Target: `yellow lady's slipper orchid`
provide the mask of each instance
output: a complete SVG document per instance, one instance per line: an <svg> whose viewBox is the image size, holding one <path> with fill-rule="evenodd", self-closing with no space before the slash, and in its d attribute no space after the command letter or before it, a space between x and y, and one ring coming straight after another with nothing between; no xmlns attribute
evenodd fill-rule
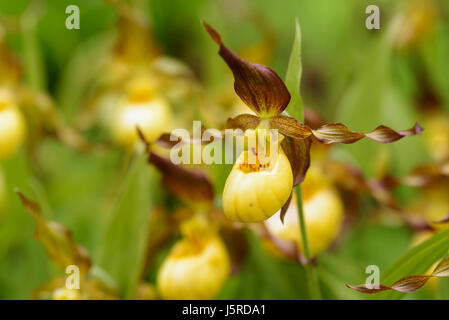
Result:
<svg viewBox="0 0 449 320"><path fill-rule="evenodd" d="M0 94L0 160L6 158L15 152L21 145L25 136L25 121L20 111L13 101L11 94L7 91L1 91Z"/></svg>
<svg viewBox="0 0 449 320"><path fill-rule="evenodd" d="M344 216L344 208L340 197L337 191L320 171L316 167L311 167L308 172L302 185L304 213L311 255L315 256L328 248L338 234L342 224ZM265 222L268 231L274 236L284 240L296 242L300 251L303 251L300 228L298 218L298 213L295 198L293 198L290 206L285 216L284 223L281 222L279 212Z"/></svg>
<svg viewBox="0 0 449 320"><path fill-rule="evenodd" d="M154 142L162 133L166 131L170 120L170 109L168 103L164 98L159 96L154 92L152 82L147 78L140 78L131 82L128 88L126 97L118 107L113 118L112 128L114 137L117 142L125 147L132 148L138 140L137 127L141 130L148 142Z"/></svg>
<svg viewBox="0 0 449 320"><path fill-rule="evenodd" d="M176 243L168 256L160 268L157 280L157 288L162 298L167 299L185 300L194 299L211 299L215 297L230 273L230 258L224 243L218 235L214 232L209 232L202 229L195 231L189 226L187 231L182 225L181 230L185 237Z"/></svg>
<svg viewBox="0 0 449 320"><path fill-rule="evenodd" d="M222 200L224 212L227 217L232 220L242 222L260 222L266 220L278 211L287 201L291 193L293 185L293 178L292 169L289 160L280 146L277 151L267 156L268 161L260 161L258 153L255 156L255 161L249 161L251 158L251 153L254 149L247 150L242 152L235 163L232 170L225 183Z"/></svg>

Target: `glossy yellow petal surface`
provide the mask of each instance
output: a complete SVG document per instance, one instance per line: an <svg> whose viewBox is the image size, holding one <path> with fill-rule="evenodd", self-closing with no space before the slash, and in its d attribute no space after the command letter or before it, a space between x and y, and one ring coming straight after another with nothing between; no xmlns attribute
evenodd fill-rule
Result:
<svg viewBox="0 0 449 320"><path fill-rule="evenodd" d="M196 242L188 239L183 239L177 242L168 256L160 268L157 280L157 288L162 298L167 299L179 300L200 299L211 299L216 296L230 273L230 259L226 248L221 239L217 236L210 236L200 239Z"/></svg>
<svg viewBox="0 0 449 320"><path fill-rule="evenodd" d="M9 106L8 107L0 108L0 160L8 157L16 151L21 145L24 139L25 135L25 122L23 117L21 113L16 106Z"/></svg>
<svg viewBox="0 0 449 320"><path fill-rule="evenodd" d="M291 192L293 184L293 177L290 163L284 152L280 149L278 154L271 159L269 165L265 168L253 168L245 169L245 159L248 159L248 151L244 151L237 160L225 184L222 201L225 215L232 220L242 222L258 222L266 220L278 211L286 202Z"/></svg>
<svg viewBox="0 0 449 320"><path fill-rule="evenodd" d="M114 116L112 128L115 140L120 144L126 147L132 148L138 140L139 138L136 127L140 127L148 142L153 142L165 131L170 119L170 111L167 102L161 98L154 98L146 102L133 103L129 102L125 103L118 107Z"/></svg>

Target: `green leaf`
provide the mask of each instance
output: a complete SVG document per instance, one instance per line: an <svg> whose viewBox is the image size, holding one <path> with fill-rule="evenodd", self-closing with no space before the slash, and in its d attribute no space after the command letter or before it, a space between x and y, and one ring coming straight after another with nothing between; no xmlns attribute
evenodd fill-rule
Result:
<svg viewBox="0 0 449 320"><path fill-rule="evenodd" d="M20 20L20 24L22 29L25 67L28 83L32 88L40 90L44 89L46 86L46 77L43 63L42 54L39 43L37 33L37 22L42 18L45 8L45 3L41 1L32 1L23 14Z"/></svg>
<svg viewBox="0 0 449 320"><path fill-rule="evenodd" d="M146 154L140 154L133 159L126 175L122 190L112 216L105 235L104 247L100 257L100 265L117 281L121 295L125 299L133 299L135 295L137 286L140 278L143 265L147 240L148 222L153 201L154 189L157 183L152 183L155 177L155 173L154 168L149 168L147 164Z"/></svg>
<svg viewBox="0 0 449 320"><path fill-rule="evenodd" d="M15 193L14 188L19 188L25 192L32 192L29 186L30 176L30 170L24 153L20 152L3 162L0 167L4 175L6 187L6 204L3 211L0 211L0 260L4 260L4 255L13 248L19 245L28 239L33 232L34 228L34 223L31 217L24 209L19 199Z"/></svg>
<svg viewBox="0 0 449 320"><path fill-rule="evenodd" d="M443 257L449 249L449 228L436 234L426 241L408 251L387 269L381 282L387 285L391 285L396 281L404 276L424 274L432 265L434 263ZM387 291L371 296L371 298L376 299L388 300L401 299L404 295L404 293L393 291Z"/></svg>
<svg viewBox="0 0 449 320"><path fill-rule="evenodd" d="M286 109L289 115L290 115L300 122L302 123L304 119L302 100L300 94L300 87L302 71L301 56L301 40L302 38L301 31L298 19L296 19L296 29L295 36L286 74L285 81L288 90L291 96L291 99Z"/></svg>

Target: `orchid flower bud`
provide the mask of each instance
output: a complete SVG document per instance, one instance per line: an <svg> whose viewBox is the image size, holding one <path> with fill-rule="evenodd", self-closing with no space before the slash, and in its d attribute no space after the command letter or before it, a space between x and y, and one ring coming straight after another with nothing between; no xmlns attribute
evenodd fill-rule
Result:
<svg viewBox="0 0 449 320"><path fill-rule="evenodd" d="M230 273L230 258L227 250L223 242L216 232L204 230L201 223L197 224L197 219L190 220L189 225L183 225L181 228L184 238L176 243L168 256L160 268L157 280L157 287L160 295L165 299L187 300L194 299L211 299L216 296Z"/></svg>
<svg viewBox="0 0 449 320"><path fill-rule="evenodd" d="M344 208L339 194L331 184L321 172L315 168L311 166L302 185L304 214L311 255L315 256L328 248L335 239L338 234L342 224L344 215ZM279 212L265 222L267 229L273 236L283 240L292 241L296 242L300 251L303 252L303 248L299 224L297 207L295 198L294 197L284 219L284 223L281 222Z"/></svg>
<svg viewBox="0 0 449 320"><path fill-rule="evenodd" d="M154 91L154 84L147 78L132 80L128 87L126 96L118 107L113 117L112 129L115 140L120 144L129 148L133 148L139 139L137 128L139 128L148 142L154 142L161 134L167 130L166 128L170 121L170 110L168 102L164 98L157 95Z"/></svg>
<svg viewBox="0 0 449 320"><path fill-rule="evenodd" d="M25 136L25 121L18 107L14 104L12 96L10 92L3 89L0 93L0 160L6 158L15 152L22 144Z"/></svg>
<svg viewBox="0 0 449 320"><path fill-rule="evenodd" d="M248 150L242 152L235 163L230 174L227 179L225 185L222 199L224 212L227 217L232 220L242 222L258 222L266 220L278 211L286 202L290 196L293 185L293 177L291 165L287 157L279 144L279 140L274 144L270 143L270 147L264 150L260 146L259 141L264 129L247 130L244 138L248 137L248 141L245 140L245 146ZM251 147L251 135L256 135L258 139L256 148ZM267 140L272 141L271 135L267 135Z"/></svg>

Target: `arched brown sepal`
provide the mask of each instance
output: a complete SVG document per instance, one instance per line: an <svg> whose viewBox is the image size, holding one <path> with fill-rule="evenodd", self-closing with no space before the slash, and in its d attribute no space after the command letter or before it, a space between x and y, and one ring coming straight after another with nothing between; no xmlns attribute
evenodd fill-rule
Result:
<svg viewBox="0 0 449 320"><path fill-rule="evenodd" d="M208 24L203 22L204 27L213 40L220 46L219 54L230 68L234 77L234 87L235 91L245 104L260 116L265 117L270 117L280 114L286 107L290 100L290 94L281 78L269 67L257 64L253 64L240 57L230 50L223 44L219 33Z"/></svg>

